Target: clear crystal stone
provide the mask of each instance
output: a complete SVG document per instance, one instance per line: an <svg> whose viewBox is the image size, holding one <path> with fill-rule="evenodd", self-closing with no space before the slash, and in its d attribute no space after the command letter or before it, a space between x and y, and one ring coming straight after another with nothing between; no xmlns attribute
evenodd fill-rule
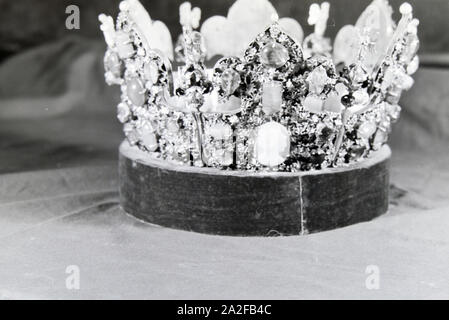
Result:
<svg viewBox="0 0 449 320"><path fill-rule="evenodd" d="M360 64L356 64L350 71L350 76L354 83L361 84L367 80L368 78L368 73L366 69Z"/></svg>
<svg viewBox="0 0 449 320"><path fill-rule="evenodd" d="M262 102L263 110L267 115L272 114L280 111L282 104L282 97L283 89L281 81L271 81L263 84Z"/></svg>
<svg viewBox="0 0 449 320"><path fill-rule="evenodd" d="M194 31L190 33L190 38L186 40L186 44L187 50L185 50L185 58L187 61L200 62L204 61L204 60L206 56L206 49L205 42L204 38L201 33L197 31Z"/></svg>
<svg viewBox="0 0 449 320"><path fill-rule="evenodd" d="M202 93L201 88L197 87L192 87L187 90L186 95L186 101L187 105L186 106L189 111L196 111L203 105L204 101L204 97Z"/></svg>
<svg viewBox="0 0 449 320"><path fill-rule="evenodd" d="M286 47L281 44L275 42L271 42L264 46L262 49L260 58L262 63L266 66L272 68L279 68L283 66L289 59L289 53Z"/></svg>
<svg viewBox="0 0 449 320"><path fill-rule="evenodd" d="M322 66L320 66L316 68L307 76L307 81L309 85L309 89L312 93L317 94L321 94L325 86L328 82L329 81L329 77L327 75L326 69Z"/></svg>
<svg viewBox="0 0 449 320"><path fill-rule="evenodd" d="M225 94L225 95L229 96L233 94L237 89L240 85L241 77L240 79L240 74L236 71L232 69L227 69L222 73L221 78L221 87Z"/></svg>
<svg viewBox="0 0 449 320"><path fill-rule="evenodd" d="M132 78L126 82L127 88L127 93L128 97L132 103L134 105L139 107L143 105L145 102L145 92L146 92L140 80L136 78Z"/></svg>

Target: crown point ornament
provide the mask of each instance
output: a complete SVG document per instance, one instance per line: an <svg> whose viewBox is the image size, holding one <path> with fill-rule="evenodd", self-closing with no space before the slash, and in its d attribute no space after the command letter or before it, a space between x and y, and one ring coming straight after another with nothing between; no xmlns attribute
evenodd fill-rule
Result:
<svg viewBox="0 0 449 320"><path fill-rule="evenodd" d="M264 46L261 53L261 62L266 66L272 68L279 68L285 65L289 58L289 53L286 47L278 43L273 41Z"/></svg>

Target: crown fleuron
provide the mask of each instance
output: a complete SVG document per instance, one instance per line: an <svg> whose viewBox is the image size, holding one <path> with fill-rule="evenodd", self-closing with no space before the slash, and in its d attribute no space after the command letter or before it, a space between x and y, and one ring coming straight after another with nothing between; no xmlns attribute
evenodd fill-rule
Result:
<svg viewBox="0 0 449 320"><path fill-rule="evenodd" d="M101 26L108 48L104 59L106 83L120 85L123 99L118 105L117 112L129 144L146 152L149 156L187 165L234 170L297 171L341 166L362 160L386 143L391 125L398 118L401 109L398 105L402 91L410 89L413 84L412 74L417 70L419 63L417 55L419 44L417 34L418 20L413 18L411 5L404 3L400 9L402 17L397 25L392 19L393 11L386 0L374 0L354 25L346 25L338 33L332 47L330 39L325 36L330 7L328 3L314 4L310 7L308 23L314 26L314 32L305 38L300 23L291 18L280 18L268 0L237 0L229 10L227 17L215 16L207 19L200 28L201 11L186 2L180 6L180 20L183 30L174 48L169 29L161 22L152 20L148 13L137 0L125 0L120 5L120 12L116 22L110 16L100 15ZM217 61L212 68L208 67L210 61Z"/></svg>

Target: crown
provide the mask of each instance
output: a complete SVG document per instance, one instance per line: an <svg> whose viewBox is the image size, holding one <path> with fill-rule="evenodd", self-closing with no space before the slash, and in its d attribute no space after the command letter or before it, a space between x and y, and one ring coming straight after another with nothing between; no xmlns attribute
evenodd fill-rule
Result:
<svg viewBox="0 0 449 320"><path fill-rule="evenodd" d="M190 166L204 166L230 170L298 171L343 166L362 160L386 143L392 123L398 119L401 109L398 104L403 90L409 90L413 84L412 74L418 69L419 61L417 55L419 44L417 34L418 20L413 18L412 7L406 2L400 8L401 18L397 25L392 18L393 10L386 0L373 0L354 25L346 25L338 32L332 47L330 39L325 36L330 7L328 3L313 4L310 8L308 23L314 26L314 32L303 39L302 26L293 18L280 18L268 0L237 0L230 8L227 17L215 16L208 19L200 26L201 10L187 2L180 5L180 21L183 31L174 47L168 28L161 21L153 21L138 0L121 1L117 22L105 14L99 17L107 46L104 62L106 83L120 85L122 94L116 113L129 143L146 152L149 156Z"/></svg>

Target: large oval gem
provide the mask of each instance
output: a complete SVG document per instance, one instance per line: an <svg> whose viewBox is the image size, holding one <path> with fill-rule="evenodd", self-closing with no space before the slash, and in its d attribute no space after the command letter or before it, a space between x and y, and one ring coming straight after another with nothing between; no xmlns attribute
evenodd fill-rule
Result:
<svg viewBox="0 0 449 320"><path fill-rule="evenodd" d="M262 63L266 66L272 68L279 68L283 66L289 59L289 54L287 48L280 44L275 42L271 42L266 45L262 49L260 58Z"/></svg>
<svg viewBox="0 0 449 320"><path fill-rule="evenodd" d="M282 164L286 160L290 153L290 136L288 130L281 124L274 122L268 122L259 127L257 131L257 135L255 141L255 149L256 157L259 163L265 166L273 167Z"/></svg>
<svg viewBox="0 0 449 320"><path fill-rule="evenodd" d="M145 102L145 90L140 80L136 78L133 78L127 81L127 93L128 97L132 103L133 105L141 107Z"/></svg>

